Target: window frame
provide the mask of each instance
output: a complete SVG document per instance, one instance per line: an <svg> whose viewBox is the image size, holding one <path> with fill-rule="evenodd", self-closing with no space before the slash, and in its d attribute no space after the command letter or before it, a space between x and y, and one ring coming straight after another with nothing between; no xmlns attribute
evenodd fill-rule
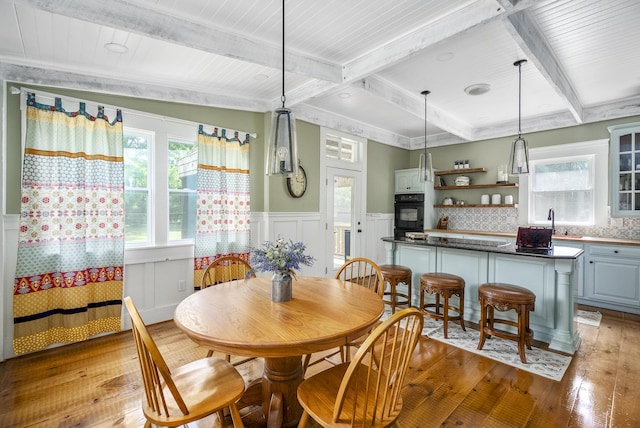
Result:
<svg viewBox="0 0 640 428"><path fill-rule="evenodd" d="M593 162L592 179L594 196L593 201L593 224L575 223L564 221L556 221L556 229L558 225L569 227L606 227L609 212L608 199L608 154L609 146L607 138L589 141L549 146L529 149L529 161L534 164L538 161L545 161L545 163L556 160L561 161L581 160L588 156L593 156ZM549 225L548 221L536 220L533 216L531 200L533 196L532 190L532 173L525 175L520 175L519 184L519 224L524 225L528 224L535 225Z"/></svg>

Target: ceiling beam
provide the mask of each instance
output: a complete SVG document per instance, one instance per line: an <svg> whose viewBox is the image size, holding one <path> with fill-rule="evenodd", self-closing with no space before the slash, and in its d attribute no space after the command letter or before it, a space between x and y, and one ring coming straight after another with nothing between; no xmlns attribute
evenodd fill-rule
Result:
<svg viewBox="0 0 640 428"><path fill-rule="evenodd" d="M565 100L567 107L573 116L577 123L583 123L583 107L569 80L562 69L545 39L540 33L527 11L525 10L508 15L504 21L507 29L514 39L514 40L524 52L526 57L538 70L560 97Z"/></svg>
<svg viewBox="0 0 640 428"><path fill-rule="evenodd" d="M139 81L128 81L101 76L97 76L91 73L85 74L27 65L10 63L0 59L0 79L13 82L45 86L58 87L93 92L179 103L201 105L222 108L259 112L268 111L268 105L258 100L181 89L155 85Z"/></svg>
<svg viewBox="0 0 640 428"><path fill-rule="evenodd" d="M394 133L387 130L364 123L321 109L308 105L301 105L295 108L296 119L303 120L317 125L326 127L364 138L384 144L405 149L410 149L411 147L409 138Z"/></svg>
<svg viewBox="0 0 640 428"><path fill-rule="evenodd" d="M156 39L223 56L278 69L282 69L282 45L267 44L263 41L242 36L232 32L217 30L211 27L177 17L134 3L117 0L104 1L100 0L14 0L15 3L42 10L55 14L90 22ZM286 52L286 60L285 69L290 72L328 81L337 84L342 82L342 66L294 52Z"/></svg>
<svg viewBox="0 0 640 428"><path fill-rule="evenodd" d="M410 93L392 84L386 80L378 76L373 75L361 80L358 86L370 93L381 98L420 119L424 119L424 97ZM432 103L427 103L428 111L428 122L439 128L465 140L470 140L474 139L473 128L468 124L457 119Z"/></svg>
<svg viewBox="0 0 640 428"><path fill-rule="evenodd" d="M409 58L438 43L451 37L462 33L476 26L489 21L503 14L505 9L496 6L495 0L478 0L469 4L453 13L435 21L427 23L420 29L379 47L344 65L344 82L352 82L370 75L389 67Z"/></svg>

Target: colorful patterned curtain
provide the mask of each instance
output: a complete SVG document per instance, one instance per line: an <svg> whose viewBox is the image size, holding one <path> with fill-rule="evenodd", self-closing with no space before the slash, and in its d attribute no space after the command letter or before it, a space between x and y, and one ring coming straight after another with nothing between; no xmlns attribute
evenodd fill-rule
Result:
<svg viewBox="0 0 640 428"><path fill-rule="evenodd" d="M81 341L99 333L120 330L123 281L124 239L124 179L122 114L118 109L116 119L110 124L101 106L96 117L87 114L83 102L78 112L66 113L59 98L53 107L36 103L35 94L28 94L26 114L26 139L22 180L21 217L13 304L14 318L14 350L16 354L39 350L51 344Z"/></svg>
<svg viewBox="0 0 640 428"><path fill-rule="evenodd" d="M200 288L202 276L210 262L216 258L228 255L236 255L248 261L250 244L250 207L249 184L249 145L250 135L246 133L244 141L239 140L237 131L231 139L227 137L228 130L215 128L213 134L206 133L200 124L198 136L197 203L194 272L194 284L196 289Z"/></svg>

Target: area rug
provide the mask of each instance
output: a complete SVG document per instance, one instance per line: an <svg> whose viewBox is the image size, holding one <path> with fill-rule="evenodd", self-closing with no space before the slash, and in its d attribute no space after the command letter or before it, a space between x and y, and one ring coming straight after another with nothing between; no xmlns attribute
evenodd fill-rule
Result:
<svg viewBox="0 0 640 428"><path fill-rule="evenodd" d="M571 357L533 347L531 350L526 349L527 364L521 363L516 342L497 338L490 338L486 340L482 350L477 350L477 345L479 341L479 331L466 326L466 331L462 330L459 324L451 322L448 329L448 339L443 338L442 322L426 317L424 319L423 335L442 342L491 359L556 381L561 380L571 361ZM390 315L390 311L386 310L382 318L386 319Z"/></svg>
<svg viewBox="0 0 640 428"><path fill-rule="evenodd" d="M588 325L599 327L601 322L602 317L601 313L597 311L593 311L577 310L575 317L576 322Z"/></svg>

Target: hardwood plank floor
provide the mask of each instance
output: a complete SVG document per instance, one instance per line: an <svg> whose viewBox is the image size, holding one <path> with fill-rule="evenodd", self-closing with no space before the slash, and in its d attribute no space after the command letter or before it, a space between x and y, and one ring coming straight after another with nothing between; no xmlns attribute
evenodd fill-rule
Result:
<svg viewBox="0 0 640 428"><path fill-rule="evenodd" d="M428 338L423 338L415 352L404 393L404 408L394 427L433 427L442 426L497 427L636 427L640 425L640 316L600 310L604 314L600 328L578 324L582 343L561 383L540 377ZM130 331L10 359L0 364L0 427L138 427L145 424L140 405L143 393L135 349ZM149 327L168 363L173 367L205 356L207 351L192 342L169 321ZM261 376L262 365L258 359L242 366L241 370L248 380ZM244 409L244 420L248 427L256 426L259 409ZM220 426L216 415L190 427ZM324 368L319 364L310 368L309 375Z"/></svg>

